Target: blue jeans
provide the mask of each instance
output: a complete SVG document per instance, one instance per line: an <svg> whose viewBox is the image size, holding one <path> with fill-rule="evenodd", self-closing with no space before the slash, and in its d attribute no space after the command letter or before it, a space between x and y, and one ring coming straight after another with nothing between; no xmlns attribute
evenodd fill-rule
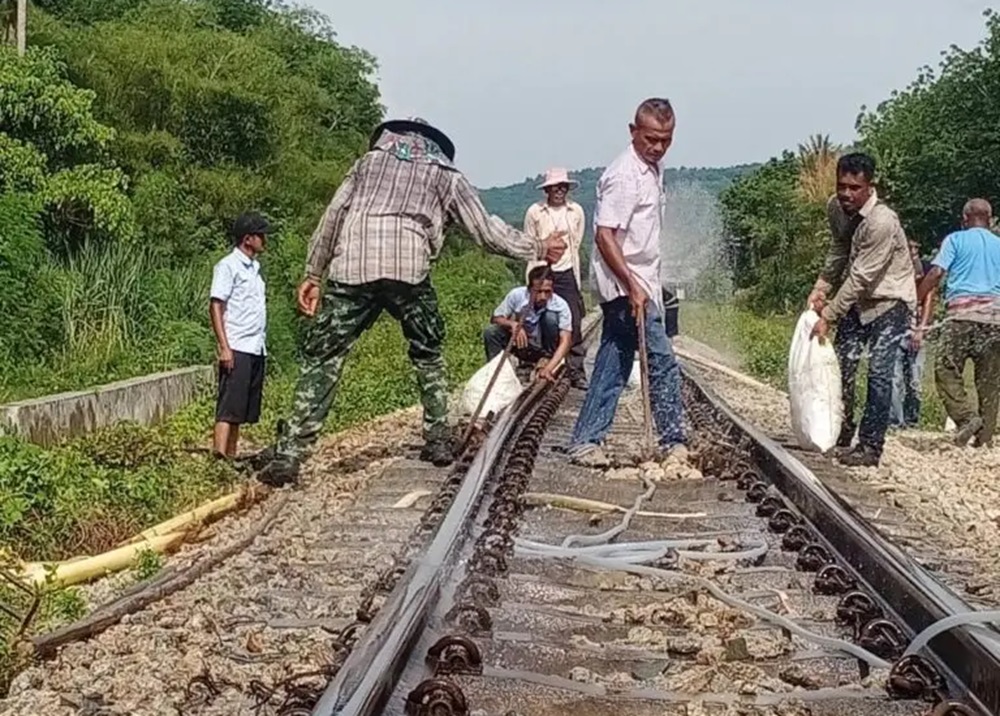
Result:
<svg viewBox="0 0 1000 716"><path fill-rule="evenodd" d="M541 312L536 330L532 333L528 333L529 344L524 348L513 348L511 353L520 360L529 363L534 363L544 357L551 357L557 348L559 340L559 334L558 313L546 310ZM487 363L504 351L510 339L511 332L506 328L492 322L483 332L483 339Z"/></svg>
<svg viewBox="0 0 1000 716"><path fill-rule="evenodd" d="M868 324L862 324L856 307L851 309L838 324L834 344L841 370L844 416L839 445L848 446L857 431L859 444L881 455L890 419L893 377L897 359L908 331L909 311L905 303L900 302ZM856 423L855 410L856 382L858 366L865 346L868 346L869 360L867 382L867 399L860 426Z"/></svg>
<svg viewBox="0 0 1000 716"><path fill-rule="evenodd" d="M907 345L901 351L896 363L893 381L891 416L891 424L898 427L914 426L918 424L921 406L921 380L924 366L925 352L922 346L918 353Z"/></svg>
<svg viewBox="0 0 1000 716"><path fill-rule="evenodd" d="M619 399L631 373L638 344L637 322L632 316L628 299L623 297L601 304L603 318L601 343L597 354L589 388L572 434L570 449L587 444L601 444L611 428ZM645 336L648 358L651 407L661 447L668 448L685 442L680 371L662 320L654 304L647 304L645 320Z"/></svg>

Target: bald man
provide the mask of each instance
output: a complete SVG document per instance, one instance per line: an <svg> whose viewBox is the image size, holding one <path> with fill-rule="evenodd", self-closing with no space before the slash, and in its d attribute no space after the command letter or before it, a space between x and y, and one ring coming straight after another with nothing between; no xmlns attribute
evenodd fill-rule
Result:
<svg viewBox="0 0 1000 716"><path fill-rule="evenodd" d="M1000 402L1000 237L990 231L992 208L985 199L971 199L963 208L962 229L947 236L918 290L918 299L922 305L921 327L929 324L933 307L933 295L942 279L947 275L945 300L948 319L941 329L941 344L935 368L935 381L949 417L956 423L955 443L964 447L975 437L975 446L988 446L993 439ZM978 406L973 405L965 389L963 370L970 359L973 364Z"/></svg>

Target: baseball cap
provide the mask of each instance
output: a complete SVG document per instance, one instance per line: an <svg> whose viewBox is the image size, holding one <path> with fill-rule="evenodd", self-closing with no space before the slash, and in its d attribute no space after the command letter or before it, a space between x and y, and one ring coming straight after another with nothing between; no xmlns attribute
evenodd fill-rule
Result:
<svg viewBox="0 0 1000 716"><path fill-rule="evenodd" d="M254 234L265 235L272 232L272 228L265 218L259 214L254 212L247 212L240 215L235 221L232 227L232 235L234 239L239 239L245 236Z"/></svg>

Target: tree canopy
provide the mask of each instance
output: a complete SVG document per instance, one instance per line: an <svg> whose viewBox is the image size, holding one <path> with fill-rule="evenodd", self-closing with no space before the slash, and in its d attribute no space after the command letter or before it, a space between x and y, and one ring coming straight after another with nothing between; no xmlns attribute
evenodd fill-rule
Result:
<svg viewBox="0 0 1000 716"><path fill-rule="evenodd" d="M863 109L857 123L862 145L873 153L879 165L879 185L887 199L900 215L908 232L928 250L936 247L948 232L956 229L962 206L971 197L987 198L996 206L1000 198L1000 69L1000 14L988 9L985 14L986 37L976 48L966 50L953 45L946 51L938 68L924 67L910 86L893 94L873 110Z"/></svg>
<svg viewBox="0 0 1000 716"><path fill-rule="evenodd" d="M6 320L0 340L0 394L29 384L33 391L160 369L211 358L212 340L204 318L210 267L228 247L227 230L239 212L262 210L280 230L270 243L267 267L274 353L279 359L293 355L297 333L291 286L298 280L306 239L350 164L364 149L383 113L374 79L375 59L364 51L339 44L328 20L317 12L270 0L37 0L29 14L29 50L22 58L10 47L0 47L0 302Z"/></svg>
<svg viewBox="0 0 1000 716"><path fill-rule="evenodd" d="M957 229L962 207L969 198L982 197L1000 206L1000 79L1000 15L991 10L985 13L986 38L970 51L953 46L945 52L939 68L923 67L910 87L894 92L873 110L863 108L857 122L858 148L869 152L877 159L876 184L881 196L896 210L908 235L919 241L925 254L932 254L946 234ZM821 203L835 191L835 161L843 150L819 135L800 145L798 155L788 152L736 181L722 193L721 201L730 268L748 306L759 311L782 311L801 304L822 262L829 238Z"/></svg>

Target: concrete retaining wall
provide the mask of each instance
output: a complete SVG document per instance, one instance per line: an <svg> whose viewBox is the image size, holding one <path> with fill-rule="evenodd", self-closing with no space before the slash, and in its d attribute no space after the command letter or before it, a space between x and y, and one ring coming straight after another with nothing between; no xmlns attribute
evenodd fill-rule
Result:
<svg viewBox="0 0 1000 716"><path fill-rule="evenodd" d="M194 366L118 382L79 392L71 392L0 405L0 428L25 437L30 441L46 446L124 421L131 421L146 425L159 421L195 398L212 383L215 373L214 366Z"/></svg>

